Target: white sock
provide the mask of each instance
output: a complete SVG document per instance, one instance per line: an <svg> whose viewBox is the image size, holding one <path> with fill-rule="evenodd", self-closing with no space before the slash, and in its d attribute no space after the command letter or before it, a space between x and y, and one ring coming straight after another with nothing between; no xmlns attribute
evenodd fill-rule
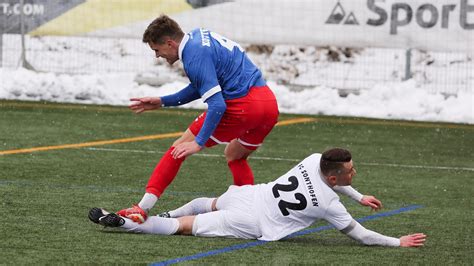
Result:
<svg viewBox="0 0 474 266"><path fill-rule="evenodd" d="M157 196L151 193L145 193L142 199L138 204L138 206L147 212L149 212L150 209L153 208L158 198Z"/></svg>
<svg viewBox="0 0 474 266"><path fill-rule="evenodd" d="M131 232L140 233L156 234L165 235L173 235L178 231L179 227L179 221L174 218L163 218L156 216L150 216L144 223L140 224L136 223L131 220L127 218L122 218L126 221L121 227Z"/></svg>
<svg viewBox="0 0 474 266"><path fill-rule="evenodd" d="M199 198L195 199L179 208L171 211L169 211L170 217L176 218L179 217L194 215L210 212L212 211L212 203L215 198L206 198L202 197L204 198Z"/></svg>

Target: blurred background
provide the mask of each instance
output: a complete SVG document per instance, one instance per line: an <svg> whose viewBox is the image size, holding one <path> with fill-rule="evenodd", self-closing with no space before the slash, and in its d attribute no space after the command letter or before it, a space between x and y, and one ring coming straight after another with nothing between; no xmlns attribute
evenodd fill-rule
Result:
<svg viewBox="0 0 474 266"><path fill-rule="evenodd" d="M365 90L377 90L381 87L397 88L402 87L410 91L416 90L431 95L440 95L445 99L461 96L469 99L463 110L467 118L461 121L470 123L473 119L472 92L474 85L474 0L412 0L408 1L390 0L234 0L68 0L28 0L18 1L0 0L0 64L5 71L21 67L39 73L53 73L57 75L103 75L110 73L133 75L134 82L155 88L178 81L184 83L188 82L179 63L169 67L164 61L154 59L153 52L141 40L142 32L152 20L164 12L177 20L186 32L198 27L205 27L240 43L264 73L265 78L294 92L324 88L336 89L339 96L358 95ZM4 85L0 98L35 100L58 100L60 96L49 98L44 94L26 93L20 88ZM111 99L102 102L117 103Z"/></svg>

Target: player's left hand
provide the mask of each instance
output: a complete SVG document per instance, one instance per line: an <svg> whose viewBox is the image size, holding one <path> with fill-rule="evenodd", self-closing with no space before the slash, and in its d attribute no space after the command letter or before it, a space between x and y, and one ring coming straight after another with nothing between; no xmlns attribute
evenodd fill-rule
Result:
<svg viewBox="0 0 474 266"><path fill-rule="evenodd" d="M373 196L368 195L364 195L360 201L360 204L364 206L368 206L372 208L372 210L378 211L379 210L383 207L381 201L376 198Z"/></svg>
<svg viewBox="0 0 474 266"><path fill-rule="evenodd" d="M193 140L193 141L188 142L184 142L177 145L171 153L174 159L177 159L185 157L191 155L200 151L203 147L202 147Z"/></svg>
<svg viewBox="0 0 474 266"><path fill-rule="evenodd" d="M400 237L400 246L403 247L419 247L423 246L427 236L425 234L421 233L415 233L417 234L413 234Z"/></svg>

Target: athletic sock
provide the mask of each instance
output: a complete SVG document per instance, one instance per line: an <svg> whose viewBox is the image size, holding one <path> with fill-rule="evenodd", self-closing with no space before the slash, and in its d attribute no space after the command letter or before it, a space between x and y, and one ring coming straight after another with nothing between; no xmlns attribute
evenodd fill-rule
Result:
<svg viewBox="0 0 474 266"><path fill-rule="evenodd" d="M178 231L179 227L179 221L174 218L164 218L153 216L147 219L144 223L140 224L136 223L131 220L127 218L122 218L126 221L121 227L131 232L140 233L156 234L165 235L173 235Z"/></svg>
<svg viewBox="0 0 474 266"><path fill-rule="evenodd" d="M145 193L142 199L138 204L139 207L147 212L153 207L158 199L159 198L155 195L151 193Z"/></svg>
<svg viewBox="0 0 474 266"><path fill-rule="evenodd" d="M239 159L237 160L230 161L229 160L228 165L233 175L234 181L234 185L240 186L245 185L253 185L254 183L254 177L251 169L246 159Z"/></svg>
<svg viewBox="0 0 474 266"><path fill-rule="evenodd" d="M211 212L212 210L212 203L215 198L209 198L201 197L203 198L199 198L195 199L179 208L171 211L169 211L170 217L175 218L185 216L195 215L203 213Z"/></svg>
<svg viewBox="0 0 474 266"><path fill-rule="evenodd" d="M174 159L171 154L175 147L170 147L168 151L164 154L160 161L155 168L150 178L146 187L146 192L154 195L159 198L163 192L167 187L173 180L177 174L183 161L186 159L183 157L178 159Z"/></svg>

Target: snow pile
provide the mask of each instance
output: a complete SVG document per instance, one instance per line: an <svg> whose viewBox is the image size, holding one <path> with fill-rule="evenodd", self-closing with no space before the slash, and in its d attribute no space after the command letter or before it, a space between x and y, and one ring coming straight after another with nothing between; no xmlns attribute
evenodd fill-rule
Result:
<svg viewBox="0 0 474 266"><path fill-rule="evenodd" d="M279 104L280 111L287 113L336 115L394 119L401 119L423 121L436 121L453 122L474 124L474 113L473 108L474 96L472 91L459 91L457 96L446 96L442 94L431 94L424 90L417 89L416 84L412 81L401 82L382 85L378 84L366 90L361 90L359 94L350 94L345 97L340 96L338 90L322 86L318 86L298 91L291 90L286 86L269 81L269 85L275 93ZM34 101L41 100L61 102L95 104L128 105L130 97L153 96L160 96L176 92L186 86L185 82L178 81L167 83L159 87L152 87L148 85L141 85L134 81L135 73L88 74L74 75L47 73L38 73L22 69L15 70L0 68L0 99L30 100ZM200 100L184 105L183 108L204 108L207 106Z"/></svg>
<svg viewBox="0 0 474 266"><path fill-rule="evenodd" d="M292 92L287 87L275 85L272 87L276 94L279 102L280 111L290 113L335 115L406 120L455 122L474 124L473 100L474 98L473 94L461 91L457 96L445 96L442 94L431 94L425 91L416 88L414 81L407 81L393 84L377 85L368 90L361 90L359 95L350 94L345 97L341 97L337 90L325 87L319 87L298 92Z"/></svg>

